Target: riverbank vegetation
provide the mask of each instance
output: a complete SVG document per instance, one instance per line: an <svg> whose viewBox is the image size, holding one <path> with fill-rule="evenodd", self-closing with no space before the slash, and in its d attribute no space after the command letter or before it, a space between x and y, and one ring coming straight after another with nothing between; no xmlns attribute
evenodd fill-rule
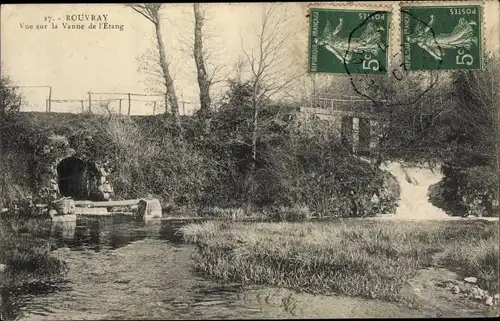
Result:
<svg viewBox="0 0 500 321"><path fill-rule="evenodd" d="M441 266L457 272L461 277L476 276L480 287L493 293L498 293L499 231L498 222L473 221L413 222L381 221L345 219L330 222L288 223L254 223L250 224L211 222L187 225L180 230L185 241L197 245L198 251L194 259L196 270L223 282L238 282L249 285L256 284L290 288L313 293L334 294L397 301L405 301L400 291L402 286L415 275L418 269L433 266Z"/></svg>
<svg viewBox="0 0 500 321"><path fill-rule="evenodd" d="M242 49L242 57L232 72L223 77L224 89L216 99L210 89L217 69L207 73L203 29L204 11L194 4L195 32L194 52L200 95L200 110L191 116L180 116L178 100L166 61L161 33L157 33L158 53L152 61L142 61L155 69L162 67L160 92L165 92L165 113L151 117L125 117L114 115L105 101L91 111L72 116L40 117L19 112L23 99L8 77L2 76L0 90L1 136L2 161L0 171L0 203L5 206L13 199L43 195L40 166L60 143L91 162L102 162L112 166L109 177L116 199L139 198L149 195L159 199L164 207L195 209L213 207L284 213L294 208L307 216L365 217L395 211L399 197L399 187L393 176L379 168L383 161L423 162L445 164L445 180L431 194L431 200L451 214L492 216L498 213L498 181L476 179L478 173L483 177L498 177L500 169L498 138L498 96L493 89L499 86L499 58L488 55L483 70L457 70L443 77L438 73L406 75L396 63L386 77L363 75L345 81L333 76L312 77L293 70L296 64L282 44L293 37L284 17L277 19L284 12L276 5L263 7L261 24L255 39L261 50L258 55L251 54L251 48ZM327 120L303 111L305 107L316 107L325 101L343 116ZM132 5L134 10L147 15L159 29L162 5ZM364 126L363 151L356 147L354 118L358 119L358 131ZM362 99L338 99L344 96Z"/></svg>
<svg viewBox="0 0 500 321"><path fill-rule="evenodd" d="M37 286L42 287L50 285L61 280L67 270L67 264L51 253L53 246L48 236L50 234L52 222L48 219L39 217L30 213L3 213L0 222L0 264L2 264L2 271L0 274L0 288L4 291L23 291L23 288Z"/></svg>
<svg viewBox="0 0 500 321"><path fill-rule="evenodd" d="M425 161L445 164L443 172L446 178L431 189L430 200L451 215L468 215L493 216L498 214L498 161L495 151L496 139L495 99L479 91L498 80L488 71L457 72L447 84L429 91L422 102L400 107L395 103L375 113L390 124L375 127L379 140L377 147L363 158L352 151L352 142L332 128L330 123L300 114L297 110L298 103L267 101L257 116L258 130L254 148L251 143L254 133L251 82L233 81L222 100L213 103L218 107L210 115L209 133L204 119L197 115L180 119L183 130L182 139L174 134L176 125L165 115L132 118L109 115L45 115L18 113L11 107L1 123L2 136L11 138L2 142L1 200L5 208L10 201L30 196L37 197L39 182L36 162L43 162L44 147L52 137L63 137L78 155L90 155L95 160L114 164L109 179L114 189L114 199L140 198L149 195L159 198L164 208L172 208L171 214L198 215L202 212L222 213L214 208L239 208L249 213L262 212L273 213L296 207L309 216L363 217L394 212L399 198L399 185L392 175L379 169L378 164L386 160L400 160L417 163ZM472 94L451 98L452 107L435 103L444 92L451 94L465 86ZM381 98L398 97L389 95L397 86L388 80L377 83L381 88L372 88ZM464 114L475 115L477 122L471 122ZM483 111L477 116L470 104ZM491 71L497 65L493 60ZM477 97L472 102L468 97Z"/></svg>
<svg viewBox="0 0 500 321"><path fill-rule="evenodd" d="M288 118L294 116L292 105L271 105L259 115L260 134L257 140L258 151L255 162L252 158L252 150L246 143L252 127L246 125L251 117L249 85L234 83L228 94L227 101L212 118L212 134L206 137L196 118L183 118L184 140L179 140L169 134L169 123L162 118L145 118L135 121L128 118L89 116L56 121L36 129L37 133L33 135L33 119L29 115L15 114L2 128L12 139L4 149L10 156L4 163L9 169L8 185L3 194L4 198L17 198L19 194L36 195L36 175L30 175L37 166L30 161L36 157L27 157L19 162L15 154L33 154L39 157L45 143L51 135L65 136L70 146L75 146L79 154L92 155L95 159L108 161L115 166L109 178L115 192L114 199L138 198L151 195L160 199L164 208L244 208L247 212L264 211L269 212L284 211L288 208L299 208L310 216L372 216L380 212L390 212L395 209L399 196L399 187L393 176L350 152L348 146L343 145L338 135L313 118L307 131L298 127L297 123ZM377 202L370 202L376 194ZM28 133L21 136L13 133Z"/></svg>

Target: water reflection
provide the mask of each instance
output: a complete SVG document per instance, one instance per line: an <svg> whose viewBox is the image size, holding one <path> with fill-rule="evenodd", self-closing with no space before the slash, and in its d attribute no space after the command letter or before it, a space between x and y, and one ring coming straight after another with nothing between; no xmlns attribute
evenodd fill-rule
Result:
<svg viewBox="0 0 500 321"><path fill-rule="evenodd" d="M38 284L31 284L21 288L13 289L1 289L0 318L0 320L13 320L20 316L22 309L29 305L31 310L44 310L44 307L39 307L33 304L32 301L35 297L46 296L52 293L63 290L69 290L69 288L63 284L54 284L46 283L42 284L36 283Z"/></svg>
<svg viewBox="0 0 500 321"><path fill-rule="evenodd" d="M165 240L170 240L175 231L168 226L168 221L138 221L131 216L118 215L112 216L93 217L89 216L59 217L52 219L35 219L25 225L37 226L31 232L20 229L19 232L24 234L28 237L40 237L49 240L53 249L66 247L73 251L86 251L99 252L103 250L113 250L127 245L133 242L147 238L153 238ZM39 310L33 307L32 298L44 296L54 292L69 289L66 284L32 284L16 289L1 289L0 320L12 320L19 316L19 310L30 305L30 310Z"/></svg>
<svg viewBox="0 0 500 321"><path fill-rule="evenodd" d="M182 243L182 237L178 231L180 227L193 221L200 222L203 220L170 219L143 221L137 221L133 217L121 215L115 216L93 217L79 217L74 221L52 221L50 233L44 237L49 237L54 241L58 248L63 247L67 247L73 250L92 250L98 252L104 249L115 249L145 238L153 238L172 242L177 244Z"/></svg>
<svg viewBox="0 0 500 321"><path fill-rule="evenodd" d="M182 244L182 236L178 233L179 227L191 222L200 222L205 220L155 220L139 222L132 217L123 215L101 217L77 216L75 220L56 220L44 222L39 237L49 238L55 248L67 248L72 252L61 252L71 261L72 273L67 274L67 283L47 286L43 289L28 288L22 293L6 292L2 293L2 320L12 320L35 315L49 318L65 311L85 314L87 310L92 309L106 301L110 305L103 309L109 313L94 317L117 318L127 312L133 312L139 318L168 316L174 318L199 318L204 316L208 308L212 306L219 312L221 303L230 312L236 290L229 287L219 288L192 273L191 258L193 248ZM120 250L120 255L116 255L114 250L135 242L130 249L125 248ZM101 252L101 254L89 256L87 254ZM145 243L135 241L147 239ZM109 293L102 298L102 292ZM53 313L45 309L55 309ZM157 304L151 308L148 304Z"/></svg>
<svg viewBox="0 0 500 321"><path fill-rule="evenodd" d="M159 239L169 241L175 244L179 244L183 243L182 236L179 232L180 227L194 221L192 220L179 220L181 219L175 220L160 220L160 227L158 235ZM196 220L199 221L201 220Z"/></svg>
<svg viewBox="0 0 500 321"><path fill-rule="evenodd" d="M70 242L74 239L77 222L76 218L71 220L63 220L55 218L51 220L51 231L50 236L58 243L65 243Z"/></svg>
<svg viewBox="0 0 500 321"><path fill-rule="evenodd" d="M146 238L147 234L145 227L137 223L132 217L118 216L111 216L109 217L81 217L76 222L72 239L60 238L58 240L61 244L75 250L86 250L90 249L98 252L104 249L115 249L126 245L131 242Z"/></svg>

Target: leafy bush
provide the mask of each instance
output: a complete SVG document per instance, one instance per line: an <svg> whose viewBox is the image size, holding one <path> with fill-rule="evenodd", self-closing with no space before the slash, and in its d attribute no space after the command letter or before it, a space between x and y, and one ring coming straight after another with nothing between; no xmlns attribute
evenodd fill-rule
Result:
<svg viewBox="0 0 500 321"><path fill-rule="evenodd" d="M19 93L17 88L12 86L13 84L12 80L4 75L0 76L0 115L2 118L9 114L19 111L20 107L22 103L22 95Z"/></svg>
<svg viewBox="0 0 500 321"><path fill-rule="evenodd" d="M112 160L115 165L114 172L110 175L110 179L117 195L122 198L141 197L147 194L151 194L157 197L164 203L174 203L178 205L195 205L202 199L204 191L208 186L207 175L207 159L187 143L175 141L169 134L154 135L145 128L140 127L134 122L124 119L116 118L106 123L103 129L109 152L106 157Z"/></svg>
<svg viewBox="0 0 500 321"><path fill-rule="evenodd" d="M260 199L264 202L276 205L292 206L296 204L305 204L314 212L320 215L329 215L346 217L353 216L372 216L383 210L392 211L395 207L399 197L398 187L394 188L395 180L391 181L391 188L387 185L390 178L387 173L377 168L372 164L353 155L343 147L335 136L309 135L300 131L292 130L281 145L271 150L264 156L267 163L264 167L259 169L257 177L259 183ZM371 202L375 194L378 198L378 203Z"/></svg>
<svg viewBox="0 0 500 321"><path fill-rule="evenodd" d="M241 208L230 208L210 207L204 207L206 208L201 208L198 212L199 215L203 217L207 217L226 218L230 219L233 218L239 218L245 216L246 214L245 210Z"/></svg>
<svg viewBox="0 0 500 321"><path fill-rule="evenodd" d="M390 173L386 171L382 171L383 183L378 196L379 201L377 207L378 212L384 214L392 214L396 211L400 197L401 190L398 182L394 176Z"/></svg>
<svg viewBox="0 0 500 321"><path fill-rule="evenodd" d="M311 217L311 213L308 207L305 205L294 204L293 206L289 207L285 206L281 206L273 210L272 215L272 219L277 221L286 222L301 222L309 220Z"/></svg>
<svg viewBox="0 0 500 321"><path fill-rule="evenodd" d="M447 170L442 181L429 188L429 198L432 203L446 211L451 215L460 216L474 215L475 216L498 216L498 178L493 169L487 166L479 166L461 169Z"/></svg>
<svg viewBox="0 0 500 321"><path fill-rule="evenodd" d="M16 113L14 109L10 112L0 119L0 148L2 156L0 158L0 203L7 208L11 202L31 196L35 195L36 189L36 176L35 171L34 156L43 145L43 139L46 135L46 126L36 126L27 114Z"/></svg>
<svg viewBox="0 0 500 321"><path fill-rule="evenodd" d="M47 236L50 232L51 226L51 221L46 219L34 218L28 213L10 213L2 218L2 224L0 224L0 263L5 264L6 269L1 286L6 289L21 288L33 284L44 284L48 282L60 281L67 271L67 266L65 262L54 256L51 252L53 244L47 240Z"/></svg>

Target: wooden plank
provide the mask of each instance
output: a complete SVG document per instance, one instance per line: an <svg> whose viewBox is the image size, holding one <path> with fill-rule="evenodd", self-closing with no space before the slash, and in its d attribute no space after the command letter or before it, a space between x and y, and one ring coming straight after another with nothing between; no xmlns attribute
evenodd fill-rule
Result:
<svg viewBox="0 0 500 321"><path fill-rule="evenodd" d="M140 199L133 199L131 200L111 201L95 201L97 202L91 201L75 201L75 205L78 206L102 207L125 206L136 205L139 203Z"/></svg>

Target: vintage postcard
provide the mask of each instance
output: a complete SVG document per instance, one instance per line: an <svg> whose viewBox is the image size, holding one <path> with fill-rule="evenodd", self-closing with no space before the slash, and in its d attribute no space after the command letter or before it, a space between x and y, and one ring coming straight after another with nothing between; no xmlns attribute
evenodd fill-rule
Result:
<svg viewBox="0 0 500 321"><path fill-rule="evenodd" d="M500 3L495 0L474 1L367 1L220 3L4 4L0 9L0 320L48 320L370 318L499 316L500 78Z"/></svg>

